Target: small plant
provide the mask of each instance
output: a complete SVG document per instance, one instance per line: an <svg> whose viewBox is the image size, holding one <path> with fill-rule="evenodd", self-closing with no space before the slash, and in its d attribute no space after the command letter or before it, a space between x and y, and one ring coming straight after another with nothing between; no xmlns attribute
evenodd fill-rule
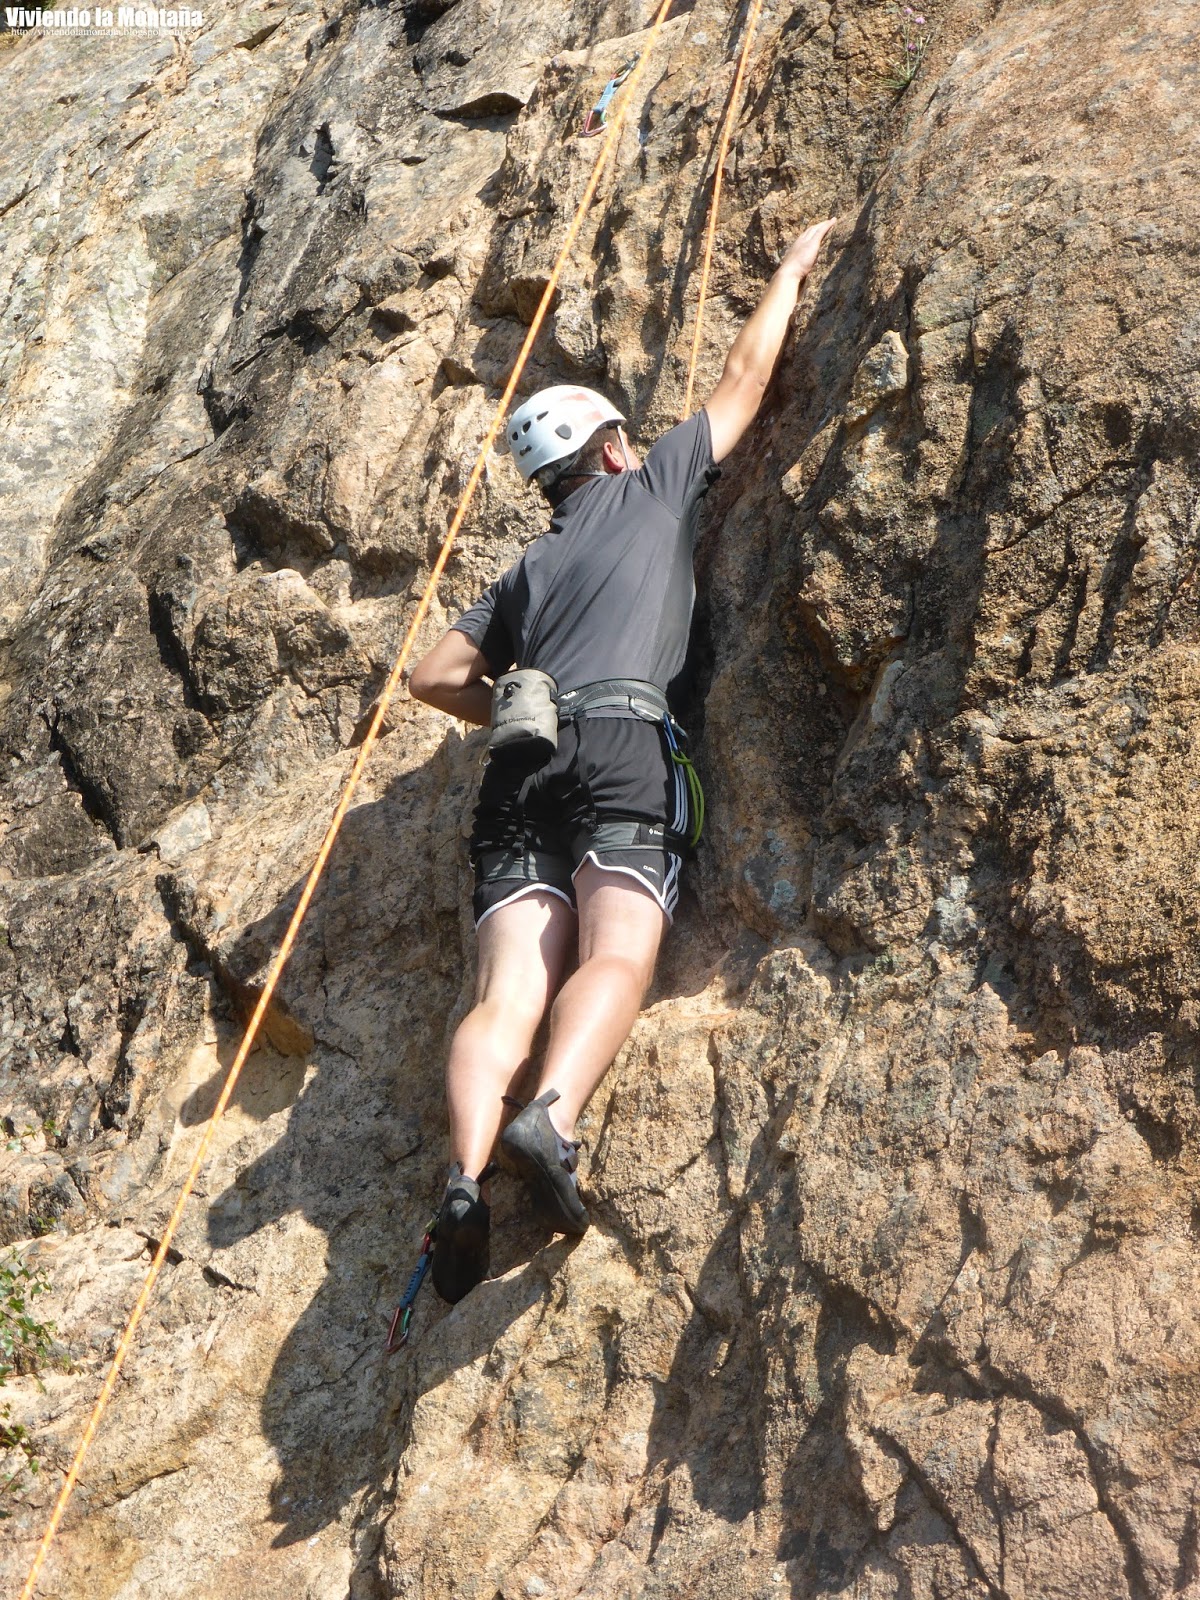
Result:
<svg viewBox="0 0 1200 1600"><path fill-rule="evenodd" d="M27 1141L35 1140L39 1129L28 1123L18 1132L16 1125L11 1118L6 1117L0 1120L0 1132L5 1138L4 1148L7 1152L14 1153L23 1151ZM53 1116L48 1116L42 1121L40 1128L47 1146L61 1146L64 1139L63 1131L56 1122Z"/></svg>
<svg viewBox="0 0 1200 1600"><path fill-rule="evenodd" d="M50 1284L40 1269L30 1267L12 1250L0 1260L0 1386L15 1372L33 1373L50 1352L54 1331L53 1323L39 1321L31 1302L50 1290ZM10 1404L1 1402L0 1411L0 1495L8 1496L17 1490L26 1471L35 1475L39 1469L39 1462L33 1442L24 1426L12 1420ZM0 1518L11 1514L0 1507Z"/></svg>
<svg viewBox="0 0 1200 1600"><path fill-rule="evenodd" d="M7 1497L19 1491L26 1471L35 1476L40 1471L40 1462L27 1429L22 1424L11 1421L11 1407L4 1402L0 1408L0 1497ZM0 1504L0 1519L7 1519L12 1514ZM8 1470L9 1463L15 1454L16 1464L12 1471Z"/></svg>
<svg viewBox="0 0 1200 1600"><path fill-rule="evenodd" d="M898 32L899 55L895 67L884 75L886 84L898 94L903 93L916 77L932 36L926 17L909 5L894 7Z"/></svg>
<svg viewBox="0 0 1200 1600"><path fill-rule="evenodd" d="M50 1284L41 1269L28 1266L15 1251L10 1250L0 1261L0 1383L6 1381L13 1371L31 1372L50 1351L54 1330L52 1324L41 1323L32 1312L32 1301L50 1290Z"/></svg>

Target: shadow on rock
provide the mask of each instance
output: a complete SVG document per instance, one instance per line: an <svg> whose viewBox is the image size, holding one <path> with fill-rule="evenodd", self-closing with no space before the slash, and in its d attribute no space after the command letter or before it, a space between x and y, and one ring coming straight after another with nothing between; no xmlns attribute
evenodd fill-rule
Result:
<svg viewBox="0 0 1200 1600"><path fill-rule="evenodd" d="M678 1341L668 1378L658 1388L647 1453L650 1471L661 1480L646 1560L682 1588L694 1580L697 1512L718 1520L726 1529L712 1529L702 1543L707 1552L728 1540L738 1551L748 1593L760 1593L757 1582L782 1583L797 1597L839 1592L862 1568L872 1535L845 1435L845 1368L859 1347L890 1348L890 1340L868 1308L837 1285L820 1283L799 1255L795 1234L798 1199L795 1160L778 1148L778 1134L792 1108L789 1094L750 1147L744 1192L686 1289L692 1311Z"/></svg>
<svg viewBox="0 0 1200 1600"><path fill-rule="evenodd" d="M264 1096L251 1058L235 1104L245 1117L261 1121L286 1111L285 1131L266 1149L252 1131L229 1154L235 1176L209 1207L210 1275L275 1298L270 1314L286 1327L295 1301L295 1320L278 1350L262 1401L262 1427L282 1469L270 1498L280 1546L311 1536L343 1516L361 1491L383 1492L403 1449L417 1391L410 1349L389 1357L383 1353L391 1313L407 1282L444 1175L443 1066L447 1036L465 1002L470 974L459 913L467 870L460 837L470 789L470 760L444 744L429 761L396 777L379 799L351 810L282 982L280 1003L266 1030L276 1049L292 1048L282 1080ZM512 1283L478 1289L467 1307L446 1309L427 1285L414 1318L413 1341L438 1340L438 1323L448 1316L469 1321L470 1337L459 1348L466 1363L488 1349L510 1315L542 1293L546 1275L533 1263ZM304 883L301 877L270 912L248 923L231 946L212 952L225 988L243 1004L255 996ZM497 1272L528 1260L545 1238L518 1228L506 1234L492 1266ZM216 1080L198 1087L180 1113L185 1125L206 1119L216 1098Z"/></svg>
<svg viewBox="0 0 1200 1600"><path fill-rule="evenodd" d="M410 1346L388 1357L383 1351L391 1316L409 1278L445 1175L444 1061L450 1033L469 1000L472 957L463 951L471 935L462 912L469 886L462 832L471 786L441 754L395 780L381 798L351 811L286 972L272 1041L309 1042L265 1095L252 1057L235 1102L252 1129L226 1157L233 1176L208 1209L209 1279L274 1298L268 1313L286 1332L262 1395L261 1427L281 1466L270 1500L277 1545L291 1545L342 1519L354 1521L359 1581L368 1584L399 1461L411 1439L414 1413L423 1396L488 1352L513 1322L545 1295L572 1242L551 1237L529 1217L522 1187L502 1174L493 1189L492 1278L456 1307L445 1307L427 1281L416 1306ZM243 1002L256 993L303 884L299 879L273 910L247 925L228 949L213 952L227 988ZM196 1088L180 1114L192 1126L209 1116L220 1084L216 1078ZM287 1112L283 1134L264 1149L266 1122Z"/></svg>

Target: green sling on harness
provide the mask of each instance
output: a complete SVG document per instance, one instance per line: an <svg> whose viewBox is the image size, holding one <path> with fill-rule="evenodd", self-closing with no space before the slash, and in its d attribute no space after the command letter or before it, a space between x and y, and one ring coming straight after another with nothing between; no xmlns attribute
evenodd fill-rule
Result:
<svg viewBox="0 0 1200 1600"><path fill-rule="evenodd" d="M705 800L700 778L689 756L679 746L676 735L676 727L669 714L664 714L662 721L673 762L682 767L688 791L690 829L687 843L694 849L701 837L705 818Z"/></svg>

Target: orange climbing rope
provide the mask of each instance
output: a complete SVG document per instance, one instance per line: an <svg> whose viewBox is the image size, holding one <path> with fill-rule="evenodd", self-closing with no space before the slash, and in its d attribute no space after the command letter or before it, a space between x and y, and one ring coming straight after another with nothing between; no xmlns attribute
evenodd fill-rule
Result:
<svg viewBox="0 0 1200 1600"><path fill-rule="evenodd" d="M610 156L620 138L633 96L673 0L662 0L615 116L604 129L605 137L579 203L430 574L299 899L160 1240L137 1299L131 1311L21 1591L20 1600L33 1600L37 1579L57 1533L86 1457L118 1380L215 1134L264 1018L384 720L454 544L486 468L487 458L503 425L506 412ZM695 328L688 369L683 415L690 409L719 206L723 170L749 54L763 0L753 0L720 140L702 267Z"/></svg>
<svg viewBox="0 0 1200 1600"><path fill-rule="evenodd" d="M752 43L762 8L762 0L753 0L739 57L721 134L714 176L701 272L697 309L684 398L681 415L685 420L690 413L709 277L719 211L724 166L733 127L739 108L741 89Z"/></svg>
<svg viewBox="0 0 1200 1600"><path fill-rule="evenodd" d="M523 343L433 567L313 865L181 1189L117 1348L72 1462L60 1490L19 1599L33 1600L36 1581L58 1530L87 1453L116 1384L204 1162L216 1128L225 1111L263 1019L365 767L452 548L485 469L489 453L500 432L510 402L605 167L619 139L638 83L673 0L661 0L641 53L620 98L619 108L608 126L594 166Z"/></svg>

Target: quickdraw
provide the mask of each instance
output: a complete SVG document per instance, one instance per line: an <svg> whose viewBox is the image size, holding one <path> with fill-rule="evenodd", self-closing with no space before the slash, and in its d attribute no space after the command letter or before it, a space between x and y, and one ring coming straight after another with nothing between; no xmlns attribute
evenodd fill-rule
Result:
<svg viewBox="0 0 1200 1600"><path fill-rule="evenodd" d="M673 762L683 767L688 792L691 827L688 838L689 845L694 848L699 842L703 829L705 817L705 799L700 779L690 758L680 747L676 735L675 727L669 714L663 716L662 722Z"/></svg>
<svg viewBox="0 0 1200 1600"><path fill-rule="evenodd" d="M408 1341L414 1305L432 1261L433 1244L437 1225L436 1213L426 1228L418 1260L391 1321L384 1353L389 1356L400 1350Z"/></svg>
<svg viewBox="0 0 1200 1600"><path fill-rule="evenodd" d="M616 92L625 82L636 64L637 58L632 58L621 67L616 75L608 81L596 104L588 114L584 126L579 135L580 138L592 137L602 132L607 125L607 115L609 106Z"/></svg>

